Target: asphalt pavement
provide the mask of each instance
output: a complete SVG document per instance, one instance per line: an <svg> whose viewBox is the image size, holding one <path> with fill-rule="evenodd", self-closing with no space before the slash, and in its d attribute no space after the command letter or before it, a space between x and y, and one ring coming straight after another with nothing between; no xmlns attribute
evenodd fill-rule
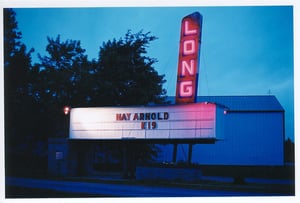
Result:
<svg viewBox="0 0 300 203"><path fill-rule="evenodd" d="M12 186L16 187L44 189L63 192L73 193L77 193L96 196L121 197L213 197L236 196L252 196L281 195L277 193L254 192L236 191L232 191L220 189L217 187L213 187L209 189L203 189L199 187L190 187L182 186L178 185L175 187L171 185L158 185L136 184L135 182L125 181L122 182L110 181L97 182L73 180L49 180L26 178L6 177L6 186Z"/></svg>

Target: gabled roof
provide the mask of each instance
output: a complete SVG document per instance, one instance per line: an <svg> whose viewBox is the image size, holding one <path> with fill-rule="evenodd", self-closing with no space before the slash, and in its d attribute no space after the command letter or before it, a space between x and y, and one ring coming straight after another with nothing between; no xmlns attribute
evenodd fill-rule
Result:
<svg viewBox="0 0 300 203"><path fill-rule="evenodd" d="M284 111L283 107L281 105L275 96L271 95L254 96L250 95L252 96L198 96L197 98L197 102L206 102L215 103L226 108L231 111ZM169 100L173 103L175 103L175 97L168 97L168 101Z"/></svg>

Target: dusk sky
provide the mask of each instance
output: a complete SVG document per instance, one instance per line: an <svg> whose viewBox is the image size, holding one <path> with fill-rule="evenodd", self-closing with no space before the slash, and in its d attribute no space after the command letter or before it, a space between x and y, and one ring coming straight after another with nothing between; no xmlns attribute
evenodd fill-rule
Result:
<svg viewBox="0 0 300 203"><path fill-rule="evenodd" d="M127 7L119 8L115 7L89 8L15 8L19 29L22 33L22 41L29 49L34 47L35 51L32 55L34 62L39 62L36 54L46 55L47 36L55 39L60 34L62 42L68 39L81 41L81 46L85 49L89 59L98 59L99 49L103 42L124 36L129 28L134 33L139 31L150 32L158 38L150 44L147 55L159 60L154 66L160 74L164 74L167 81L164 86L169 96L175 96L180 30L182 18L196 11L203 15L202 39L200 59L198 91L198 96L233 95L275 95L286 111L286 136L294 140L294 55L293 48L294 44L293 37L293 6L234 6L225 7L221 6L205 7Z"/></svg>

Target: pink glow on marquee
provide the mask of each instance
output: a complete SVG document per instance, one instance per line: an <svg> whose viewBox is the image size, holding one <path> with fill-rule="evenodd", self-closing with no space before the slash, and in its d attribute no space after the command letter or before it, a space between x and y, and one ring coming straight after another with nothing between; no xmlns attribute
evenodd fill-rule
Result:
<svg viewBox="0 0 300 203"><path fill-rule="evenodd" d="M202 16L197 12L183 18L181 26L180 48L179 51L178 74L177 78L176 99L176 104L183 103L194 103L197 96L198 69L198 64L199 50L200 46L199 43L201 36Z"/></svg>
<svg viewBox="0 0 300 203"><path fill-rule="evenodd" d="M70 139L129 139L127 138L139 139L216 139L216 105L211 103L193 103L191 104L165 106L141 107L124 107L80 108L71 108L70 127Z"/></svg>

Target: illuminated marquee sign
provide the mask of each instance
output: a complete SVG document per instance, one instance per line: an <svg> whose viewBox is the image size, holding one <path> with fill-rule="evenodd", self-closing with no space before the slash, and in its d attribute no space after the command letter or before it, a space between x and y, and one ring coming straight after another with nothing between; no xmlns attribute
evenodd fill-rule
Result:
<svg viewBox="0 0 300 203"><path fill-rule="evenodd" d="M120 139L204 139L206 138L215 139L216 119L216 105L209 103L195 103L193 104L163 106L141 107L116 107L94 108L75 108L71 110L70 119L70 139L105 139L109 140Z"/></svg>
<svg viewBox="0 0 300 203"><path fill-rule="evenodd" d="M194 103L196 99L197 95L198 71L200 43L201 38L202 16L197 12L194 13L183 18L181 25L180 47L179 52L178 73L177 77L176 96L176 104L183 103Z"/></svg>

